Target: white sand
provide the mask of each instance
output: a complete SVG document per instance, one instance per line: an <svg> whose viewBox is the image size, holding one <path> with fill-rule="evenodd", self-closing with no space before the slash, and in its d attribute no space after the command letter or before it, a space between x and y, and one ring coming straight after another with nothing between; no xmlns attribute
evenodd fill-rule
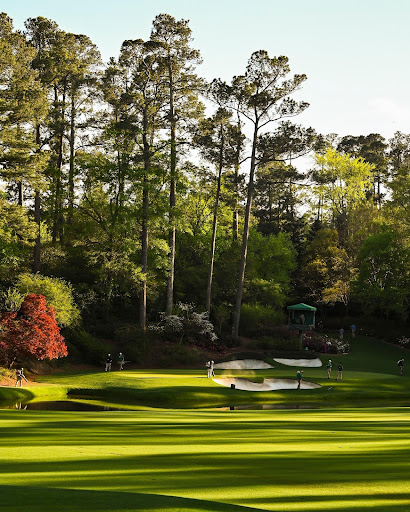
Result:
<svg viewBox="0 0 410 512"><path fill-rule="evenodd" d="M214 368L217 369L270 369L274 367L265 362L261 360L251 359L245 359L243 360L234 360L226 362L214 364Z"/></svg>
<svg viewBox="0 0 410 512"><path fill-rule="evenodd" d="M234 384L236 389L250 391L266 391L286 389L296 389L298 384L296 379L264 379L264 381L259 383L252 382L246 379L231 377L229 378L213 378L212 380L216 383L226 387L231 387L231 384ZM313 389L322 387L318 384L301 380L301 389Z"/></svg>
<svg viewBox="0 0 410 512"><path fill-rule="evenodd" d="M319 358L313 359L288 359L276 358L273 360L281 364L289 366L302 367L321 367L322 363L320 359Z"/></svg>

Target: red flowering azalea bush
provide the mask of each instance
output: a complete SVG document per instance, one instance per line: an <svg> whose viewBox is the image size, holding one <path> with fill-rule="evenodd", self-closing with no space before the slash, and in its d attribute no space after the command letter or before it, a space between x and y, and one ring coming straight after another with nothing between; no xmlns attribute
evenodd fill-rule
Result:
<svg viewBox="0 0 410 512"><path fill-rule="evenodd" d="M67 356L67 348L60 333L60 329L56 321L54 308L47 305L45 296L39 295L31 294L26 296L18 312L6 312L1 315L0 322L0 358L3 364L8 364L16 359L23 359L31 357L39 360L48 359L54 359Z"/></svg>

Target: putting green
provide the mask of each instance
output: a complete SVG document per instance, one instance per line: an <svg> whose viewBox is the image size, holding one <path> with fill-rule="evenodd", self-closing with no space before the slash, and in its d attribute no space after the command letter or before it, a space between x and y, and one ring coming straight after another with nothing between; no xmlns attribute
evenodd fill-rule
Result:
<svg viewBox="0 0 410 512"><path fill-rule="evenodd" d="M410 487L408 480L410 465L410 409L375 409L272 411L161 411L86 413L15 411L0 411L0 509L10 512L85 511L93 512L106 511L122 512L134 510L159 511L238 511L242 510L331 511L402 512L410 510Z"/></svg>

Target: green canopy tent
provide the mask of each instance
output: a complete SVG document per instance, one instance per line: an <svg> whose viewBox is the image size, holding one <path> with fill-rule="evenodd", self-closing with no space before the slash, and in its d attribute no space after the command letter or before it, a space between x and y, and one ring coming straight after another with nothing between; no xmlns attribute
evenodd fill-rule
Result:
<svg viewBox="0 0 410 512"><path fill-rule="evenodd" d="M299 331L299 341L300 345L299 348L302 349L303 337L303 331L312 330L315 326L315 313L318 309L303 303L298 304L289 306L287 308L289 316L289 329L294 329Z"/></svg>

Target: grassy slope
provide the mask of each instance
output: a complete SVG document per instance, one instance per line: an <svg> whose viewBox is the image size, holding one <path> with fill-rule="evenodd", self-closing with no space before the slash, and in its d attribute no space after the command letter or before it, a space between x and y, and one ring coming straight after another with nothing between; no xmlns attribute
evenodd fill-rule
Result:
<svg viewBox="0 0 410 512"><path fill-rule="evenodd" d="M0 509L9 512L99 511L124 512L134 510L157 511L222 511L257 510L361 512L402 512L410 510L410 491L408 480L410 453L410 409L347 409L342 412L334 410L286 411L163 411L87 413L16 411L0 411Z"/></svg>
<svg viewBox="0 0 410 512"><path fill-rule="evenodd" d="M84 413L37 411L0 411L0 511L15 512L84 512L123 512L135 510L176 512L273 510L313 512L319 510L339 512L404 512L410 510L410 487L407 479L410 468L410 408L363 409L279 410L275 411L202 411L152 410L125 412ZM281 401L296 403L320 401L332 406L332 402L375 403L369 399L382 395L384 400L407 397L410 378L397 376L396 360L402 353L388 346L369 340L360 340L355 345L352 355L340 357L346 369L343 382L327 381L324 369L306 369L305 376L324 385L321 390L250 393L222 388L204 377L204 371L139 371L78 373L74 375L59 374L42 378L49 386L25 389L29 393L63 393L71 387L116 399L133 400L149 405L208 406L221 404ZM295 369L278 365L274 370L267 372L235 372L256 378L277 376L292 377Z"/></svg>
<svg viewBox="0 0 410 512"><path fill-rule="evenodd" d="M205 371L189 370L169 370L129 371L106 373L101 371L95 372L68 374L55 374L38 380L54 385L63 390L71 388L73 393L97 397L112 401L132 402L140 406L153 407L174 407L178 408L247 405L253 403L273 403L335 405L409 405L408 392L410 385L410 377L398 375L396 362L404 353L398 349L370 338L361 338L354 342L352 354L332 357L335 367L340 360L345 368L342 382L327 379L325 368L305 368L304 378L322 384L322 389L312 390L292 390L256 393L229 389L220 386L205 378ZM242 371L217 371L217 375L234 375L257 380L274 377L295 378L295 368L276 364L274 370ZM324 362L329 358L321 357ZM336 368L332 377L336 377Z"/></svg>

